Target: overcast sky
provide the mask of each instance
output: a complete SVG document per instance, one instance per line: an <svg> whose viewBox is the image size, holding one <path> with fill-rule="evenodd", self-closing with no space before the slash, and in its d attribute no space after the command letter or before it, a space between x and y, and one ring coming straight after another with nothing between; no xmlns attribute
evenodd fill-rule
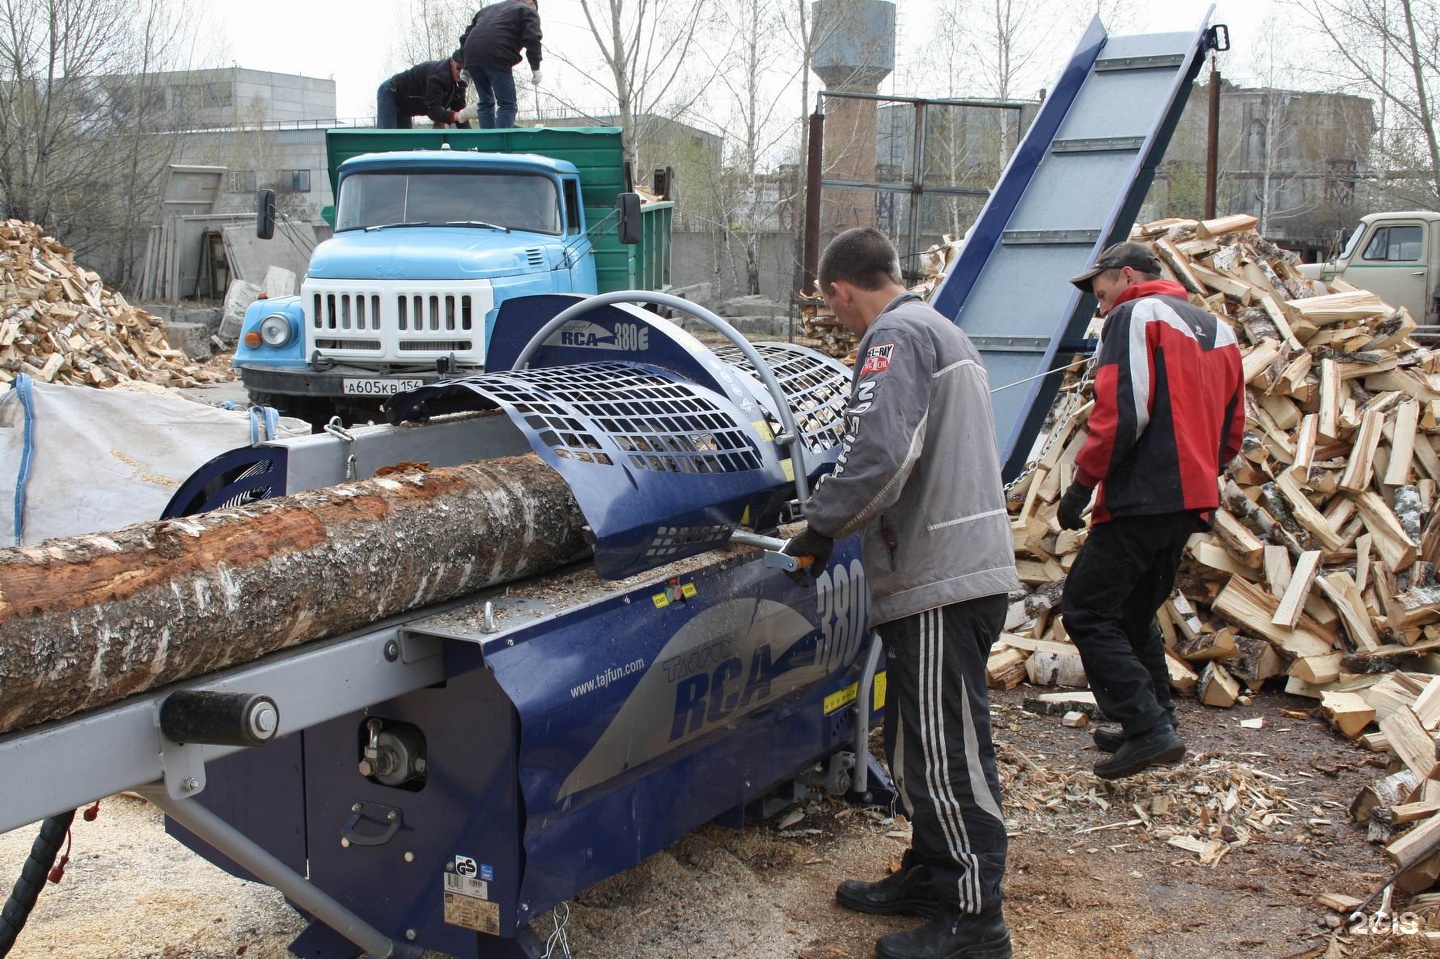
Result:
<svg viewBox="0 0 1440 959"><path fill-rule="evenodd" d="M223 0L206 0L208 11L221 30L225 46L215 56L214 66L236 65L247 68L331 78L336 81L337 109L343 119L373 117L375 88L402 65L395 60L400 4L397 0ZM1249 55L1272 0L1220 0L1212 22L1229 24L1235 49L1220 63L1226 77L1243 78ZM1120 26L1108 25L1116 33L1196 29L1210 5L1192 0L1132 0L1130 22ZM546 0L540 5L547 47L593 48L594 42L585 27L579 0ZM902 56L911 45L910 37L925 36L942 10L953 9L960 0L898 0L903 34L898 45ZM571 90L584 85L568 66L553 59L545 61L543 90ZM1073 48L1080 34L1076 28L1067 35L1054 37L1056 48L1050 60L1058 65ZM916 96L938 95L923 89L899 89L892 86L887 92ZM656 4L663 12L664 0Z"/></svg>

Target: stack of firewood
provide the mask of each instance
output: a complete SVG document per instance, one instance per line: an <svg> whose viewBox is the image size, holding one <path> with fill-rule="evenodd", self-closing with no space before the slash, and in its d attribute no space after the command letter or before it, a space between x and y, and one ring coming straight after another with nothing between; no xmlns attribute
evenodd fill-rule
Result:
<svg viewBox="0 0 1440 959"><path fill-rule="evenodd" d="M1254 217L1235 216L1209 221L1162 221L1138 229L1135 238L1150 242L1171 275L1190 292L1190 299L1230 323L1240 336L1247 390L1247 433L1242 451L1223 478L1223 503L1209 532L1192 539L1180 589L1160 612L1176 687L1222 707L1274 676L1288 676L1287 690L1316 698L1341 687L1342 676L1393 668L1399 659L1414 661L1440 644L1440 592L1433 575L1440 548L1440 513L1435 510L1440 461L1434 441L1440 404L1440 358L1409 338L1417 325L1407 312L1339 282L1317 291L1295 271L1291 257L1253 233ZM997 650L995 680L1005 686L1031 674L1077 676L1058 609L1059 586L1085 534L1058 531L1055 502L1072 479L1090 403L1081 379L1063 391L1051 416L1052 428L1042 456L1009 492L1019 571L1031 594L1012 617L1015 637ZM1035 652L1045 653L1040 665L1027 664Z"/></svg>
<svg viewBox="0 0 1440 959"><path fill-rule="evenodd" d="M1230 706L1268 681L1311 699L1342 735L1393 755L1402 769L1359 797L1353 812L1385 837L1416 822L1387 845L1406 889L1425 888L1440 874L1440 735L1440 588L1434 566L1440 556L1440 452L1440 356L1414 341L1415 318L1348 284L1308 282L1295 271L1293 258L1254 233L1254 217L1232 216L1204 222L1169 220L1139 227L1132 238L1149 243L1192 300L1228 322L1239 336L1247 388L1247 430L1241 454L1227 469L1212 530L1192 537L1176 593L1159 611L1173 688L1213 706ZM1020 682L1084 685L1084 673L1058 610L1064 577L1086 534L1061 531L1055 519L1057 499L1071 482L1090 404L1084 377L1072 377L1052 410L1045 451L1009 492L1017 564L1028 595L1017 604L989 663L991 684L1008 688Z"/></svg>
<svg viewBox="0 0 1440 959"><path fill-rule="evenodd" d="M835 318L819 295L802 295L797 296L800 316L802 336L814 342L821 351L852 364L859 338L842 326ZM942 243L934 245L919 255L921 280L910 288L928 300L952 267L962 248L962 243L947 235Z"/></svg>
<svg viewBox="0 0 1440 959"><path fill-rule="evenodd" d="M22 373L47 382L108 387L135 380L166 386L191 386L230 379L227 372L194 365L167 342L162 320L129 304L119 293L104 286L99 275L74 263L73 253L34 224L12 219L0 224L0 387Z"/></svg>

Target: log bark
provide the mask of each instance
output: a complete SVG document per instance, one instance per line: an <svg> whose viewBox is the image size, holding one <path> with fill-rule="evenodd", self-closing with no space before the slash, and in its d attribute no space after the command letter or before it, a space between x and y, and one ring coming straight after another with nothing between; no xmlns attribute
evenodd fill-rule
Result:
<svg viewBox="0 0 1440 959"><path fill-rule="evenodd" d="M0 550L0 733L108 705L140 692L243 663L285 648L358 629L384 618L560 566L584 554L583 517L563 479L532 454L430 471L420 468L213 513L128 527L111 533L50 540L33 547Z"/></svg>

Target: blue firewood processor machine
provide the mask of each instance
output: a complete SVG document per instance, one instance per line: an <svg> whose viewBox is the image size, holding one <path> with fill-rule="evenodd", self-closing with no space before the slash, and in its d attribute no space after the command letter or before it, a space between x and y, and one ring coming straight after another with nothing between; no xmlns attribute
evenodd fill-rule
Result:
<svg viewBox="0 0 1440 959"><path fill-rule="evenodd" d="M788 344L749 344L707 311L665 294L616 292L594 297L548 296L507 300L495 327L485 374L433 384L388 400L390 426L327 431L221 455L182 487L166 515L178 516L362 478L404 460L442 466L533 451L567 480L591 530L594 563L492 590L64 721L0 737L0 832L133 788L166 811L170 830L214 863L276 887L312 921L291 950L307 958L416 956L425 947L460 957L534 957L543 952L529 925L535 916L711 820L737 821L758 798L801 775L861 802L890 803L890 784L866 751L866 733L885 700L880 646L866 626L868 593L856 537L841 541L811 588L795 583L775 532L786 511L836 459L851 371L820 354ZM1212 7L1193 31L1113 37L1094 19L1011 159L931 304L966 330L988 367L1006 476L1023 467L1066 363L1093 314L1093 300L1066 283L1109 244L1127 237L1205 56L1228 45L1228 31L1210 24ZM689 312L724 333L730 344L714 350L634 302Z"/></svg>
<svg viewBox="0 0 1440 959"><path fill-rule="evenodd" d="M717 316L667 294L622 292L593 297L541 296L507 301L495 328L487 372L396 395L385 404L391 424L282 440L224 453L183 484L166 514L178 516L365 477L407 459L440 466L534 451L567 481L589 527L594 561L382 622L357 634L316 642L64 722L0 739L0 758L9 779L0 830L15 827L122 789L136 789L165 811L170 833L229 872L275 886L312 922L290 948L300 957L409 956L430 948L459 957L532 957L541 953L530 919L711 821L743 822L746 808L797 779L868 804L892 801L888 778L869 759L864 739L884 699L880 647L866 625L867 589L856 538L841 541L811 586L790 578L796 559L779 552L778 525L837 456L851 371L823 354L788 344L749 344ZM635 301L689 311L721 331L730 343L715 349Z"/></svg>

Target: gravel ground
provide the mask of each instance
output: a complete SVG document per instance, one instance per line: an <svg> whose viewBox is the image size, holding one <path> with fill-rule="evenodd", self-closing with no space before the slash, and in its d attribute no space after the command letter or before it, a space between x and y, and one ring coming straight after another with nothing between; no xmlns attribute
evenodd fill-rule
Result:
<svg viewBox="0 0 1440 959"><path fill-rule="evenodd" d="M1357 790L1380 775L1376 757L1340 740L1318 721L1284 718L1280 709L1309 709L1312 702L1263 693L1252 706L1223 711L1182 704L1182 731L1192 750L1182 766L1107 785L1088 772L1097 756L1086 734L1022 707L1035 690L1023 688L994 696L994 718L1012 834L1006 908L1020 959L1188 959L1231 956L1282 959L1433 955L1417 935L1335 937L1328 925L1339 920L1312 902L1323 891L1365 897L1389 871L1384 855L1344 813ZM860 959L871 956L876 935L905 928L912 920L851 914L834 906L833 887L844 876L877 877L898 860L908 836L905 822L822 799L799 804L739 830L708 826L572 900L563 924L571 957L587 959L742 957L746 959ZM274 891L229 877L165 836L158 813L137 799L111 797L95 823L76 822L71 862L61 885L48 887L12 958L137 959L141 957L281 957L303 924ZM28 827L0 837L0 878L15 876L35 831ZM550 935L556 915L538 917L536 931ZM1239 719L1264 717L1265 729L1243 729Z"/></svg>

